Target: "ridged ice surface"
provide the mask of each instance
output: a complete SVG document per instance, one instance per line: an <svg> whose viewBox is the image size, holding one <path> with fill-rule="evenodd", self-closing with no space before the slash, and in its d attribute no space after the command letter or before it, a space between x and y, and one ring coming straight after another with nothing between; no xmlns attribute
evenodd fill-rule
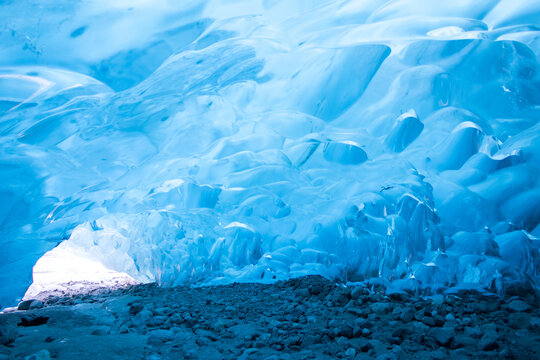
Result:
<svg viewBox="0 0 540 360"><path fill-rule="evenodd" d="M0 303L22 295L31 281L31 269L39 257L62 241L76 252L141 281L157 281L164 284L265 281L315 273L352 282L374 277L399 289L438 289L452 286L482 288L499 292L516 283L535 284L540 272L539 240L540 232L540 2L527 0L496 0L437 2L430 0L366 0L104 1L6 1L0 3Z"/></svg>

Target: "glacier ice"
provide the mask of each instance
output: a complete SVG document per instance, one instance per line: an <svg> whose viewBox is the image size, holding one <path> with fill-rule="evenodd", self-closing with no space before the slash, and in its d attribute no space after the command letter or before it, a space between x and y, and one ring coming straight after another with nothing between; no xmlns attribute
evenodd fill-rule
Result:
<svg viewBox="0 0 540 360"><path fill-rule="evenodd" d="M350 281L376 278L399 289L438 291L448 287L473 287L502 293L517 283L536 286L540 272L540 124L540 5L530 1L463 0L437 4L427 0L360 1L352 0L166 1L37 1L3 1L0 6L0 305L20 297L31 282L31 271L38 258L59 244L86 258L141 281L156 281L162 284L212 284L234 281L271 281L304 274L318 274Z"/></svg>

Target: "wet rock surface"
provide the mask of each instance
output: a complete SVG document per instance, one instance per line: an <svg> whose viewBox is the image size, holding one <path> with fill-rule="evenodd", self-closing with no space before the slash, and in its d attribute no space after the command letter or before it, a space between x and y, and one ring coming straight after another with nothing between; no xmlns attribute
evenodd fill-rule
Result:
<svg viewBox="0 0 540 360"><path fill-rule="evenodd" d="M531 296L504 298L476 293L422 297L411 294L390 294L363 286L344 286L317 276L308 276L272 284L234 284L223 286L192 288L183 287L161 288L154 284L140 285L113 291L100 290L71 297L49 297L42 306L0 314L0 359L74 359L340 359L540 359L540 313L537 300Z"/></svg>

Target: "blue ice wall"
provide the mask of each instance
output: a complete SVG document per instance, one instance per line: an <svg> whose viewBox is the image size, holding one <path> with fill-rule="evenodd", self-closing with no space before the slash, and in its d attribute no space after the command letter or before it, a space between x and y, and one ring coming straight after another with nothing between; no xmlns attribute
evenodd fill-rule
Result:
<svg viewBox="0 0 540 360"><path fill-rule="evenodd" d="M31 281L31 267L40 256L63 240L114 270L123 271L140 280L165 284L267 281L311 273L352 281L374 278L398 289L436 291L449 287L470 287L502 292L516 284L536 285L539 273L540 199L540 1L498 0L435 2L428 0L358 0L112 1L1 1L0 12L0 305L20 297Z"/></svg>

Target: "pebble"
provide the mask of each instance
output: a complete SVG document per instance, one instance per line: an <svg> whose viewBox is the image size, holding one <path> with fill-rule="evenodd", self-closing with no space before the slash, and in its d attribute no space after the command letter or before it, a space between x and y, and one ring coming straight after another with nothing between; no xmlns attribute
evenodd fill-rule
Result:
<svg viewBox="0 0 540 360"><path fill-rule="evenodd" d="M51 358L49 351L43 349L34 354L31 355L24 358L26 360L50 360Z"/></svg>
<svg viewBox="0 0 540 360"><path fill-rule="evenodd" d="M454 321L456 320L454 316L455 315L453 315L449 313L449 315L448 313L445 317L445 321L448 322Z"/></svg>
<svg viewBox="0 0 540 360"><path fill-rule="evenodd" d="M374 359L378 360L396 360L397 358L396 354L392 353L393 352L390 352L379 355Z"/></svg>
<svg viewBox="0 0 540 360"><path fill-rule="evenodd" d="M380 302L378 303L373 303L370 307L370 308L372 312L377 314L382 315L389 313L392 309L392 304L388 303Z"/></svg>
<svg viewBox="0 0 540 360"><path fill-rule="evenodd" d="M531 306L525 302L521 300L514 300L509 303L507 307L509 311L516 312L527 312L531 310Z"/></svg>
<svg viewBox="0 0 540 360"><path fill-rule="evenodd" d="M22 317L20 321L17 325L20 326L25 327L38 326L43 325L47 323L49 319L49 317L45 316L38 316L32 315L34 316L28 316Z"/></svg>
<svg viewBox="0 0 540 360"><path fill-rule="evenodd" d="M17 309L25 311L25 310L38 309L43 307L43 303L41 301L33 299L29 300L26 300L19 303Z"/></svg>
<svg viewBox="0 0 540 360"><path fill-rule="evenodd" d="M91 335L101 336L105 336L110 334L111 330L109 327L105 326L100 326L91 332Z"/></svg>
<svg viewBox="0 0 540 360"><path fill-rule="evenodd" d="M227 322L222 319L218 319L212 324L212 329L213 327L214 331L219 332L223 331L227 326Z"/></svg>
<svg viewBox="0 0 540 360"><path fill-rule="evenodd" d="M521 312L517 312L515 313L511 313L508 317L508 325L513 329L525 329L529 327L531 317L530 314Z"/></svg>
<svg viewBox="0 0 540 360"><path fill-rule="evenodd" d="M443 360L448 358L448 354L445 352L441 350L435 350L430 353L430 359L435 360Z"/></svg>
<svg viewBox="0 0 540 360"><path fill-rule="evenodd" d="M464 331L464 335L474 338L479 338L485 333L479 328L481 327L465 327L463 331Z"/></svg>
<svg viewBox="0 0 540 360"><path fill-rule="evenodd" d="M373 347L372 343L364 339L362 339L357 343L358 349L362 352L367 352L373 349Z"/></svg>
<svg viewBox="0 0 540 360"><path fill-rule="evenodd" d="M499 345L498 340L499 336L495 331L491 330L485 333L480 340L478 344L479 349L484 351L488 351L496 349Z"/></svg>
<svg viewBox="0 0 540 360"><path fill-rule="evenodd" d="M423 318L422 316L421 322L428 326L433 327L435 326L435 320L431 317L424 316Z"/></svg>
<svg viewBox="0 0 540 360"><path fill-rule="evenodd" d="M439 345L447 347L453 339L454 337L454 333L451 329L447 328L435 328L431 330L431 333L434 338Z"/></svg>
<svg viewBox="0 0 540 360"><path fill-rule="evenodd" d="M351 292L351 297L353 300L357 300L361 298L364 293L365 289L363 287L357 286L359 287L354 287Z"/></svg>
<svg viewBox="0 0 540 360"><path fill-rule="evenodd" d="M531 330L538 332L540 332L540 317L531 317L529 321L529 326Z"/></svg>
<svg viewBox="0 0 540 360"><path fill-rule="evenodd" d="M460 348L476 348L478 341L468 336L462 334L459 334L455 335L451 345L451 348L455 349Z"/></svg>
<svg viewBox="0 0 540 360"><path fill-rule="evenodd" d="M404 323L408 323L412 321L413 320L415 315L415 311L414 308L410 307L406 307L401 313L400 318Z"/></svg>
<svg viewBox="0 0 540 360"><path fill-rule="evenodd" d="M15 340L18 336L18 332L16 328L14 327L13 327L4 326L0 327L0 345L2 345L6 346L10 344L15 341Z"/></svg>

